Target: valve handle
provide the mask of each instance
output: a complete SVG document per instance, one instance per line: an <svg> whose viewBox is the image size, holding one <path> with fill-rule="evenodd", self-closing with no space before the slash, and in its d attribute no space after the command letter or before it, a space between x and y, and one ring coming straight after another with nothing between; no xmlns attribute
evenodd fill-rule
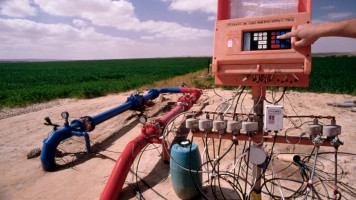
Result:
<svg viewBox="0 0 356 200"><path fill-rule="evenodd" d="M48 123L46 124L45 122L45 125L53 125L49 117L48 116L43 119Z"/></svg>

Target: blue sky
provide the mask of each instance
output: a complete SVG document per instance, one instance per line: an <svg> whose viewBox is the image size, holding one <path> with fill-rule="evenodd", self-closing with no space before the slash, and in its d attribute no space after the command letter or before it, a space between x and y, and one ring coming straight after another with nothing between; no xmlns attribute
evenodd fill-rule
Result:
<svg viewBox="0 0 356 200"><path fill-rule="evenodd" d="M213 34L216 12L217 0L81 0L0 0L0 59L110 59L156 57L205 56L212 56L213 48ZM356 0L313 0L313 23L320 23L326 21L336 21L356 17ZM318 40L313 46L312 52L356 52L356 39L330 37Z"/></svg>

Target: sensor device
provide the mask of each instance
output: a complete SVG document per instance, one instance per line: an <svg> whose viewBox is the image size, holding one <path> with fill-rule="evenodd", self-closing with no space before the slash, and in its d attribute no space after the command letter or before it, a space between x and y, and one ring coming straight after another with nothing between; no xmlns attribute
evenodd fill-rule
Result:
<svg viewBox="0 0 356 200"><path fill-rule="evenodd" d="M283 106L277 105L267 105L265 106L264 125L264 129L268 131L279 131L283 129Z"/></svg>
<svg viewBox="0 0 356 200"><path fill-rule="evenodd" d="M279 0L273 1L261 0L264 2L251 6L245 6L253 3L242 0L218 0L218 15L215 27L213 67L213 71L216 85L247 86L289 86L309 86L309 75L311 71L311 50L310 46L298 48L294 46L296 38L282 39L276 38L279 36L294 30L297 26L310 23L311 21L311 0L292 0L288 2L295 2L295 7L282 13L278 12L274 13L269 11L265 16L261 15L267 11L280 10L288 6L285 0ZM236 15L236 13L246 13L246 16ZM272 8L277 5L279 8ZM256 7L260 6L256 12ZM240 18L233 18L236 16Z"/></svg>

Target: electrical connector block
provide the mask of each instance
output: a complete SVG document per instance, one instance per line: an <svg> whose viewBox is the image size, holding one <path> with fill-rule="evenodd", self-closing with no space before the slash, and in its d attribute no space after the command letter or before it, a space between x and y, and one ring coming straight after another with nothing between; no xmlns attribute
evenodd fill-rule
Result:
<svg viewBox="0 0 356 200"><path fill-rule="evenodd" d="M322 134L323 126L319 124L308 124L306 127L306 128L305 132L310 135L313 136L320 135Z"/></svg>
<svg viewBox="0 0 356 200"><path fill-rule="evenodd" d="M226 122L223 120L214 120L213 123L213 131L216 132L225 132L226 126Z"/></svg>
<svg viewBox="0 0 356 200"><path fill-rule="evenodd" d="M203 131L208 132L212 130L212 120L208 119L202 119L200 120L199 121L199 127L200 131Z"/></svg>
<svg viewBox="0 0 356 200"><path fill-rule="evenodd" d="M199 129L199 119L198 119L190 118L192 119L187 119L186 122L186 128L191 129Z"/></svg>
<svg viewBox="0 0 356 200"><path fill-rule="evenodd" d="M231 120L230 119L227 123L227 127L226 132L231 133L232 133L236 132L242 128L242 122Z"/></svg>
<svg viewBox="0 0 356 200"><path fill-rule="evenodd" d="M341 134L341 126L337 125L326 125L324 126L323 127L323 135L329 137L333 137L337 136Z"/></svg>
<svg viewBox="0 0 356 200"><path fill-rule="evenodd" d="M256 122L242 122L242 131L247 132L245 133L249 132L253 132L258 130L258 123Z"/></svg>

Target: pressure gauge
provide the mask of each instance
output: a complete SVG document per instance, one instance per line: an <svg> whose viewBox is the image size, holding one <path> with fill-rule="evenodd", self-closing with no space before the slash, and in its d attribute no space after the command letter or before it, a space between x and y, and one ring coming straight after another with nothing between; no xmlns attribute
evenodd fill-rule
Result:
<svg viewBox="0 0 356 200"><path fill-rule="evenodd" d="M68 119L69 117L69 113L66 111L65 111L61 113L61 117L64 119Z"/></svg>
<svg viewBox="0 0 356 200"><path fill-rule="evenodd" d="M145 125L147 121L147 117L144 115L140 115L139 118L139 122L144 125Z"/></svg>

